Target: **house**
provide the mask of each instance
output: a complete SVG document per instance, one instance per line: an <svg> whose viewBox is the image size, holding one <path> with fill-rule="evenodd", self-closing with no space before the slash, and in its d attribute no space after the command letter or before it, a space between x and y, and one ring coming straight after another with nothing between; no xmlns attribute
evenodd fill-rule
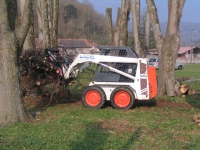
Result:
<svg viewBox="0 0 200 150"><path fill-rule="evenodd" d="M178 52L178 58L191 58L191 54L193 54L193 57L198 58L200 58L200 48L196 47L193 47L192 51L191 52L191 47L180 47L180 48Z"/></svg>
<svg viewBox="0 0 200 150"><path fill-rule="evenodd" d="M70 59L74 60L77 55L80 54L98 54L100 52L99 49L94 48L92 44L87 41L89 40L83 39L58 39L58 48L60 51L61 56L64 57L70 57Z"/></svg>
<svg viewBox="0 0 200 150"><path fill-rule="evenodd" d="M179 51L178 52L178 56L176 57L181 58L188 58L191 50L191 47L180 47Z"/></svg>
<svg viewBox="0 0 200 150"><path fill-rule="evenodd" d="M178 52L177 58L190 58L191 56L191 47L180 47L179 51ZM196 47L193 47L193 51L192 52L194 57L199 58L200 58L200 48ZM149 53L150 57L157 57L158 54L156 49L151 49L153 50L149 50L148 55Z"/></svg>

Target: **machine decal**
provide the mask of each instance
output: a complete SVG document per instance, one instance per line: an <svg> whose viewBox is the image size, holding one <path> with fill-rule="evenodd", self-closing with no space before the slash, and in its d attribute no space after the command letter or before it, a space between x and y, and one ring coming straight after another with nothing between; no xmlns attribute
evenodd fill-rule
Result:
<svg viewBox="0 0 200 150"><path fill-rule="evenodd" d="M82 58L85 59L95 59L95 57L90 55L80 55L81 60Z"/></svg>

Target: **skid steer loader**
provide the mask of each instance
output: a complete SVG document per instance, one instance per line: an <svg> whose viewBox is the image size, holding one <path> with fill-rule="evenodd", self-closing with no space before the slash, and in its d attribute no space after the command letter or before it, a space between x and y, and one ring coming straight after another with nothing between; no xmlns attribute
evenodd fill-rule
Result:
<svg viewBox="0 0 200 150"><path fill-rule="evenodd" d="M89 67L92 63L96 64L96 69L93 81L91 81L88 87L83 91L82 96L82 102L85 107L94 108L99 108L103 107L106 101L110 101L112 106L117 109L130 109L133 105L136 99L139 100L150 100L156 96L157 92L156 71L154 67L148 66L148 59L144 58L138 58L137 54L128 46L119 47L107 46L101 46L103 47L98 47L100 51L100 55L90 54L80 54L71 62L67 61L63 63L58 63L55 56L52 53L60 51L56 50L47 49L46 52L49 56L49 58L60 66L60 76L64 78L64 80L74 79L78 76L78 72L81 72L84 68Z"/></svg>

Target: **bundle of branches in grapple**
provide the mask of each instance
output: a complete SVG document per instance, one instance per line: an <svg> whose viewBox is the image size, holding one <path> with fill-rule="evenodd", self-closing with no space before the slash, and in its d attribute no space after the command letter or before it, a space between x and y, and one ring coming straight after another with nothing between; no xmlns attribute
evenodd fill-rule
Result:
<svg viewBox="0 0 200 150"><path fill-rule="evenodd" d="M30 91L30 89L37 89L37 92L41 92L42 86L53 83L53 85L59 88L63 85L61 83L62 77L61 75L62 71L59 67L60 62L65 62L66 60L57 53L53 53L55 58L59 61L57 62L56 62L50 59L49 55L48 55L46 50L30 50L32 51L27 51L22 55L20 57L20 75L22 83L22 86L24 95L29 95L26 93ZM57 52L58 52L58 50L54 50ZM52 52L54 52L53 49Z"/></svg>

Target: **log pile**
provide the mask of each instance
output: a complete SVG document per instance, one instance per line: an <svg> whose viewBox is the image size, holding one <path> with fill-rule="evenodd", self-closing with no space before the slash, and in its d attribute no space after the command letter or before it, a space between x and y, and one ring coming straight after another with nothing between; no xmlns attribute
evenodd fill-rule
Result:
<svg viewBox="0 0 200 150"><path fill-rule="evenodd" d="M60 78L60 74L59 65L54 63L49 59L48 55L46 55L44 50L33 50L31 51L27 51L22 55L20 57L20 77L22 84L23 95L30 95L30 91L37 91L37 94L41 95L44 86L50 84L51 84L55 87L53 88L58 88L62 91L65 86L66 83L64 82L71 82L69 81L65 81L63 82L61 76ZM61 62L63 62L66 60L58 54L56 54L57 59Z"/></svg>
<svg viewBox="0 0 200 150"><path fill-rule="evenodd" d="M192 88L187 85L188 84L182 84L181 86L180 82L176 82L174 89L174 90L176 94L176 95L181 96L179 95L183 95L183 97L186 95L190 95L197 94L197 91L196 91Z"/></svg>

